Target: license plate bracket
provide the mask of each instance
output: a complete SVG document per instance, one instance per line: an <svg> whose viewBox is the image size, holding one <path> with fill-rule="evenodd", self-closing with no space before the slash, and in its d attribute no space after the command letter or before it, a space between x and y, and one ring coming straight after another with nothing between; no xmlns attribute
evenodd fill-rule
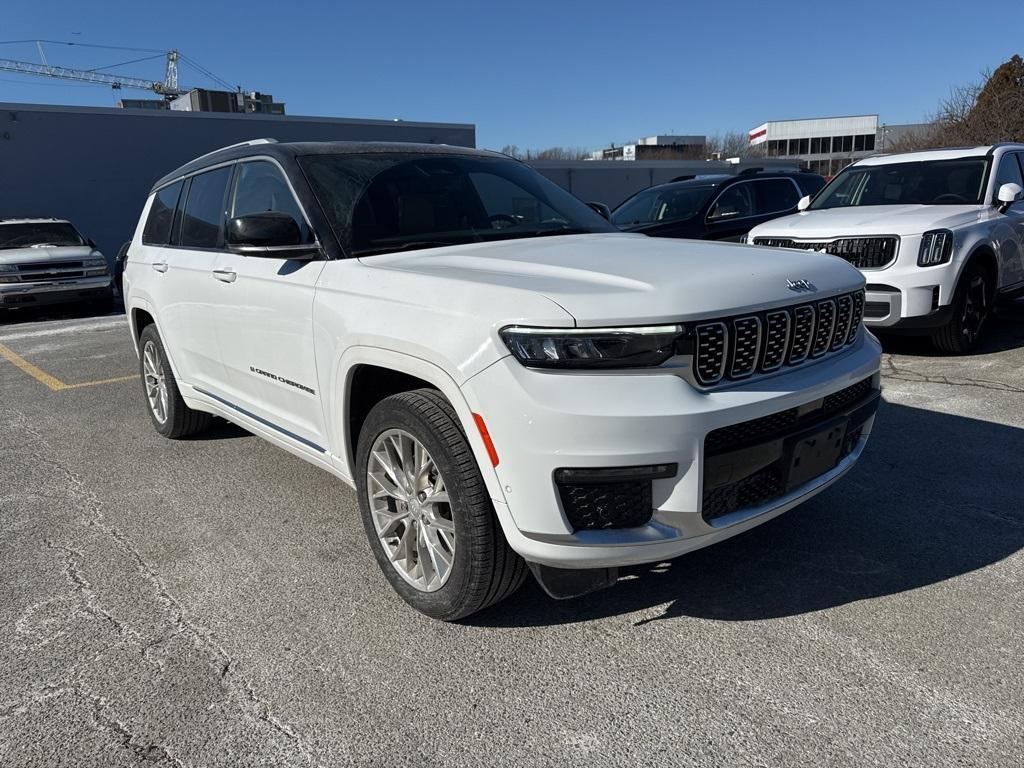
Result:
<svg viewBox="0 0 1024 768"><path fill-rule="evenodd" d="M833 469L839 461L848 426L849 420L844 418L816 431L793 437L787 443L788 469L786 483L787 491L799 486Z"/></svg>

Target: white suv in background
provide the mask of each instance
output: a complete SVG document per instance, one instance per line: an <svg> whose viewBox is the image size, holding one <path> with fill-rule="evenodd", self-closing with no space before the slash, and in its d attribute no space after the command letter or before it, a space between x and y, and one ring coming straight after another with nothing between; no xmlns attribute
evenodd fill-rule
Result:
<svg viewBox="0 0 1024 768"><path fill-rule="evenodd" d="M132 336L138 350L147 407L156 430L171 439L198 431L217 413L355 486L369 544L389 582L406 601L430 616L451 621L495 603L519 587L529 569L552 596L569 597L613 583L617 566L660 561L732 537L812 497L850 470L864 448L879 400L880 346L861 326L864 278L848 264L806 253L780 250L772 260L745 246L660 239L618 232L595 211L520 162L493 153L442 146L399 144L280 144L264 140L211 153L173 172L154 187L128 252L124 283Z"/></svg>
<svg viewBox="0 0 1024 768"><path fill-rule="evenodd" d="M748 239L755 245L820 250L844 259L860 269L867 280L865 323L877 330L930 335L938 350L959 354L974 349L997 296L1011 296L1024 291L1024 144L1001 144L996 146L935 150L866 158L846 168L812 200L801 200L801 213L768 222L752 230Z"/></svg>

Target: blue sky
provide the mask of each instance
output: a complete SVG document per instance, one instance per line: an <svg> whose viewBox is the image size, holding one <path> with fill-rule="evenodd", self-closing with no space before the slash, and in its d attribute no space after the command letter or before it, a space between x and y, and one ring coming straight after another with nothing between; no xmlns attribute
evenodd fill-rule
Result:
<svg viewBox="0 0 1024 768"><path fill-rule="evenodd" d="M155 49L177 48L227 81L274 94L295 114L476 123L478 146L536 148L558 145L593 148L657 133L715 133L746 130L768 119L877 113L885 123L916 122L926 117L952 86L967 83L1024 48L1024 4L1018 0L986 5L943 0L718 2L534 2L320 2L256 0L245 2L106 2L5 0L0 40L45 39ZM118 95L106 89L0 72L0 101L112 106ZM93 68L146 55L138 52L45 46L50 63ZM0 57L39 61L34 45L0 45ZM111 71L162 78L160 61L138 63ZM187 65L181 65L181 84L217 87ZM145 92L123 91L124 96L145 96Z"/></svg>

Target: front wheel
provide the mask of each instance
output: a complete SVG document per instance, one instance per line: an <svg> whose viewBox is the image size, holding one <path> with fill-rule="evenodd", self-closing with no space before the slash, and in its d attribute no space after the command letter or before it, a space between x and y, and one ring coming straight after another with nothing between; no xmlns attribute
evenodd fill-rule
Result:
<svg viewBox="0 0 1024 768"><path fill-rule="evenodd" d="M952 316L947 324L936 331L932 338L933 345L940 351L953 354L964 354L974 349L977 345L984 327L991 313L993 289L988 273L981 265L975 263L967 267L958 284L954 295Z"/></svg>
<svg viewBox="0 0 1024 768"><path fill-rule="evenodd" d="M466 617L509 596L521 586L527 574L526 563L508 546L497 520L479 468L450 403L435 390L423 389L391 395L373 407L360 431L356 459L356 478L363 524L374 555L391 586L411 606L433 618L450 621Z"/></svg>

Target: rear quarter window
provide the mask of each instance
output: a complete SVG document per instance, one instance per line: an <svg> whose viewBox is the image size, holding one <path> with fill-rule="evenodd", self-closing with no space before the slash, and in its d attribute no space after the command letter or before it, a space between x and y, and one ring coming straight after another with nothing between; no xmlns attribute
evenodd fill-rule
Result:
<svg viewBox="0 0 1024 768"><path fill-rule="evenodd" d="M173 219L183 182L180 181L158 190L155 194L143 232L142 241L144 245L166 245L169 241Z"/></svg>

